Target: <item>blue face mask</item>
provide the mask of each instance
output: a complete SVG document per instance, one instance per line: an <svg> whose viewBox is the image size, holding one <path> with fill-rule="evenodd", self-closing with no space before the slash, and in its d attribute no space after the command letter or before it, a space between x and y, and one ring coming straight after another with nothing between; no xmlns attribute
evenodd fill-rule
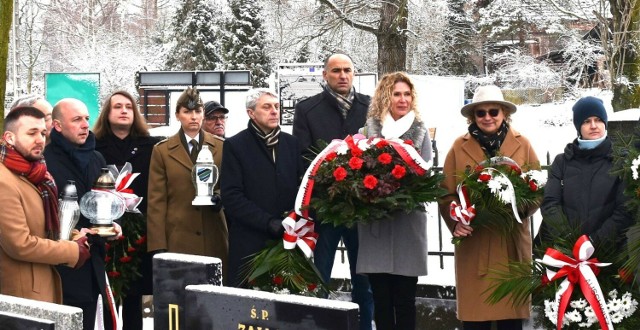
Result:
<svg viewBox="0 0 640 330"><path fill-rule="evenodd" d="M607 136L606 130L604 134L601 138L593 140L584 140L579 137L577 139L578 145L580 149L584 149L588 150L593 149L595 148L605 140Z"/></svg>

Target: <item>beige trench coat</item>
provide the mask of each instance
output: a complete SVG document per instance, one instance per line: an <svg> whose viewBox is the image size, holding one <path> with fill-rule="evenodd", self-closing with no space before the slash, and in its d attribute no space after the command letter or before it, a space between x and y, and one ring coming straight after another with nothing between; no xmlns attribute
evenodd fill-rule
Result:
<svg viewBox="0 0 640 330"><path fill-rule="evenodd" d="M182 253L216 257L222 259L224 271L228 254L228 233L226 221L222 211L214 212L210 206L193 206L191 203L196 193L191 176L193 164L185 148L182 144L179 133L154 145L150 165L148 193L147 225L148 231L148 251L165 249L169 252ZM222 155L223 141L201 130L200 134L204 134L204 143L208 145L213 155L215 165L220 169Z"/></svg>
<svg viewBox="0 0 640 330"><path fill-rule="evenodd" d="M45 239L45 218L42 198L37 188L25 178L13 174L4 165L0 164L0 220L0 293L25 298L62 304L62 283L59 275L53 266L62 265L75 266L79 256L79 249L77 243L64 240L56 241Z"/></svg>
<svg viewBox="0 0 640 330"><path fill-rule="evenodd" d="M532 245L529 220L523 218L523 224L518 226L516 231L506 238L501 235L482 228L476 228L471 236L464 239L460 245L455 248L456 289L457 299L457 308L458 318L463 321L482 321L508 319L521 319L530 317L530 303L523 305L514 306L506 299L492 306L484 301L489 296L485 292L492 282L488 280L489 269L500 269L500 265L505 265L510 261L531 261ZM440 205L440 212L451 232L455 223L449 216L449 205L452 200L457 200L455 193L456 188L466 167L474 168L478 164L487 159L478 142L467 133L455 140L447 155L444 165L445 178L443 185L449 194ZM507 135L500 149L499 154L510 158L520 165L535 169L539 168L539 161L528 139L510 127ZM526 212L529 215L535 212L535 208Z"/></svg>

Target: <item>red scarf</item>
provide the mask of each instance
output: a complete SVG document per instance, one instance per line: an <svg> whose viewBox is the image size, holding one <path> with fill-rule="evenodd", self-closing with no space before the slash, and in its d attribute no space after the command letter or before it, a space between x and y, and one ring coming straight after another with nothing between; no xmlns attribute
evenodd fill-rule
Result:
<svg viewBox="0 0 640 330"><path fill-rule="evenodd" d="M24 177L38 189L43 201L45 216L45 234L47 238L54 239L58 239L59 234L58 203L58 191L54 181L51 175L48 171L44 159L33 162L29 162L12 147L3 142L0 146L0 161L12 172L17 175Z"/></svg>

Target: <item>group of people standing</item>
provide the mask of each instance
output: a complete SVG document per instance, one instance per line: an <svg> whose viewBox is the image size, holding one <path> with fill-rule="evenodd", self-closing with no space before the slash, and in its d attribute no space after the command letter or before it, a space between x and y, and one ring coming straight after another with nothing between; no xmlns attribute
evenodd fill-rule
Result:
<svg viewBox="0 0 640 330"><path fill-rule="evenodd" d="M164 140L151 136L133 96L125 91L116 91L105 100L93 132L89 130L87 106L75 99L63 99L54 106L38 106L45 100L36 97L16 104L6 118L0 152L1 189L0 240L0 293L81 307L84 313L84 329L93 329L98 295L105 294L105 240L91 232L88 219L82 218L71 241L56 238L58 190L74 179L79 198L90 189L105 164L123 165L128 161L139 176L131 187L137 195L145 197L139 208L147 217L148 254L143 257L142 279L132 285L123 303L124 329L142 329L141 295L151 293L151 255L167 251L218 257L223 261L224 285L244 287L242 267L248 257L264 248L267 241L280 238L284 230L281 223L285 214L293 208L300 181L308 164L322 143L360 133L370 137L409 139L425 162L433 157L428 127L417 106L417 90L408 75L400 71L382 76L372 97L357 93L353 87L354 65L350 57L337 52L324 61L322 92L296 103L292 134L280 131L280 103L276 94L266 89L251 90L246 97L247 128L226 139L224 125L229 110L216 101L203 102L197 89L187 88L177 100L174 114L181 126L176 134ZM511 261L531 261L532 239L527 219L538 207L519 210L524 221L513 233L503 236L454 221L449 215L449 203L457 200L456 187L464 170L497 155L509 157L521 166L539 168L539 161L528 139L511 126L511 117L517 110L495 85L478 87L471 102L460 111L469 124L468 131L455 140L445 159L443 187L448 191L441 203L440 212L454 237L468 237L455 250L455 260L458 315L465 329L489 329L496 320L498 329L520 329L531 311L528 305L514 306L507 302L490 305L485 303L489 269L498 269ZM390 219L350 228L317 222L316 231L319 235L313 259L324 281L329 283L338 243L343 240L349 258L353 299L360 307L360 329L371 329L374 320L377 329L414 329L416 325L415 295L419 276L427 275L427 245L426 214L419 212L397 212ZM602 101L589 96L578 101L572 109L578 137L554 160L541 206L544 215L562 212L572 221L580 221L580 227L596 245L606 240L618 240L633 220L624 207L623 182L610 174L612 142L606 135L607 115ZM190 203L196 192L190 177L199 151L207 145L221 174L210 206L195 206ZM112 316L106 313L105 324L109 325ZM546 230L543 222L541 238Z"/></svg>

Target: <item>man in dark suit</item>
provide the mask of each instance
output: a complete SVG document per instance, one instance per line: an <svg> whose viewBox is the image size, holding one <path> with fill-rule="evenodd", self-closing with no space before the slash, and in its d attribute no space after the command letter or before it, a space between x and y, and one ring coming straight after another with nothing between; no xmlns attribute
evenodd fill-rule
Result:
<svg viewBox="0 0 640 330"><path fill-rule="evenodd" d="M247 128L224 142L221 176L221 195L229 226L229 252L228 283L233 286L242 286L243 277L240 271L243 264L247 262L246 257L259 251L265 247L268 240L282 238L283 228L281 224L286 212L293 209L300 178L304 172L298 139L281 131L279 126L280 106L278 99L272 92L263 90L253 90L248 93L246 105L250 119Z"/></svg>

